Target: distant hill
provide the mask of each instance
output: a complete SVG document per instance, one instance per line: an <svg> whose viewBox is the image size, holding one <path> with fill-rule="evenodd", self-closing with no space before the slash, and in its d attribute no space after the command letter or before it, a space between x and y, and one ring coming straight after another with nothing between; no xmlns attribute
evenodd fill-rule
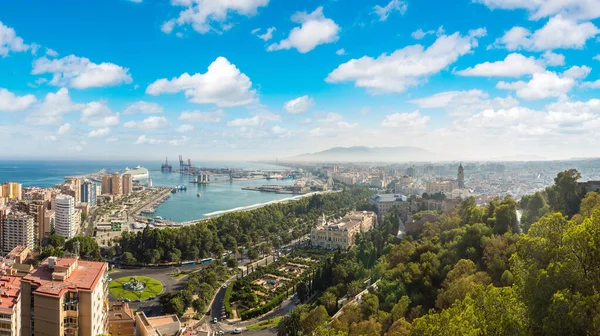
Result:
<svg viewBox="0 0 600 336"><path fill-rule="evenodd" d="M436 159L434 154L419 147L402 146L396 147L372 147L357 146L353 147L335 147L320 152L303 154L290 158L290 160L297 161L313 161L336 162L396 162L419 161L431 161Z"/></svg>

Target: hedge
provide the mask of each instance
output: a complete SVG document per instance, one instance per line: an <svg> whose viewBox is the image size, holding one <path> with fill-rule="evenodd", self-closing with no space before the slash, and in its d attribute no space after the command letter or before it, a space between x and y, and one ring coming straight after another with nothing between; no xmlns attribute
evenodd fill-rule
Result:
<svg viewBox="0 0 600 336"><path fill-rule="evenodd" d="M283 302L286 297L286 295L284 294L280 294L272 299L271 301L261 307L246 311L241 313L240 315L242 320L246 320L252 318L262 315L272 310L273 309L282 302Z"/></svg>
<svg viewBox="0 0 600 336"><path fill-rule="evenodd" d="M233 318L233 314L231 304L230 302L233 290L233 284L230 284L227 288L224 297L224 306L226 314L229 319Z"/></svg>

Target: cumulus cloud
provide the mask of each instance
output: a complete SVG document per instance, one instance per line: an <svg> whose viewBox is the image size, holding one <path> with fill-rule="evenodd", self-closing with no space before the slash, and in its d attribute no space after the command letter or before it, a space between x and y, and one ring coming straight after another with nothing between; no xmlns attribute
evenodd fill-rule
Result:
<svg viewBox="0 0 600 336"><path fill-rule="evenodd" d="M59 127L59 128L57 132L58 135L63 135L69 133L71 129L72 128L70 123L66 123Z"/></svg>
<svg viewBox="0 0 600 336"><path fill-rule="evenodd" d="M97 129L96 129L89 132L88 137L102 137L107 135L110 134L110 128L106 127L103 128Z"/></svg>
<svg viewBox="0 0 600 336"><path fill-rule="evenodd" d="M600 61L600 54L597 55L592 59Z"/></svg>
<svg viewBox="0 0 600 336"><path fill-rule="evenodd" d="M373 7L373 13L377 15L380 21L386 21L390 14L395 11L399 12L400 14L404 14L407 10L408 6L405 1L397 0L391 0L387 5L381 6L377 5Z"/></svg>
<svg viewBox="0 0 600 336"><path fill-rule="evenodd" d="M0 88L0 112L11 112L22 111L32 106L37 100L34 95L30 94L18 96L4 88Z"/></svg>
<svg viewBox="0 0 600 336"><path fill-rule="evenodd" d="M306 53L317 47L318 45L331 43L337 41L339 37L338 35L341 29L334 21L324 16L323 11L323 7L319 7L311 13L303 12L297 12L291 17L292 21L300 24L302 26L293 28L290 32L288 37L278 43L271 44L266 50L270 51L295 48L301 53Z"/></svg>
<svg viewBox="0 0 600 336"><path fill-rule="evenodd" d="M11 52L24 52L36 47L33 45L25 44L23 39L17 35L13 28L6 26L0 21L0 56L5 57Z"/></svg>
<svg viewBox="0 0 600 336"><path fill-rule="evenodd" d="M344 48L340 48L342 49L338 49L336 52L337 55L341 56L346 54L346 52Z"/></svg>
<svg viewBox="0 0 600 336"><path fill-rule="evenodd" d="M185 111L181 113L178 119L185 121L199 123L217 123L221 121L227 115L221 110L217 110L211 112L189 111Z"/></svg>
<svg viewBox="0 0 600 336"><path fill-rule="evenodd" d="M365 88L372 93L400 93L405 91L408 87L417 85L427 80L429 76L438 73L456 61L462 56L469 53L478 45L476 37L485 35L485 29L470 31L466 37L458 33L450 35L442 35L429 47L425 48L421 45L413 45L397 50L391 54L383 54L376 58L365 56L359 59L353 59L339 66L328 75L326 82L335 83L353 81L355 86Z"/></svg>
<svg viewBox="0 0 600 336"><path fill-rule="evenodd" d="M138 113L147 114L159 114L165 112L162 106L156 103L143 101L139 101L134 103L128 104L122 114L134 114Z"/></svg>
<svg viewBox="0 0 600 336"><path fill-rule="evenodd" d="M163 129L169 127L169 122L165 117L161 116L152 116L140 121L130 121L125 123L123 127L130 128L135 128L143 130L148 130Z"/></svg>
<svg viewBox="0 0 600 336"><path fill-rule="evenodd" d="M178 26L185 26L190 25L192 29L199 33L204 34L213 31L221 31L229 29L231 26L230 19L233 14L248 16L253 16L257 14L259 8L267 6L270 0L231 0L225 1L203 0L174 0L170 2L174 6L183 7L177 18L170 19L162 24L161 30L166 33L170 33Z"/></svg>
<svg viewBox="0 0 600 336"><path fill-rule="evenodd" d="M145 135L140 135L134 143L139 145L142 144L149 144L153 145L162 143L163 141L163 140L151 138L146 137Z"/></svg>
<svg viewBox="0 0 600 336"><path fill-rule="evenodd" d="M52 124L57 124L61 122L64 114L79 111L85 106L82 104L77 104L72 101L67 88L61 88L55 93L48 93L40 104L32 107L32 111L27 118L28 123L45 125Z"/></svg>
<svg viewBox="0 0 600 336"><path fill-rule="evenodd" d="M547 65L550 66L561 66L565 65L565 56L561 54L553 53L552 51L548 50L547 49L542 56L542 58Z"/></svg>
<svg viewBox="0 0 600 336"><path fill-rule="evenodd" d="M87 58L70 55L63 58L50 60L45 56L34 61L33 66L32 74L36 75L47 74L52 74L52 78L49 83L56 86L67 86L79 89L84 89L94 87L105 87L116 86L125 83L132 83L132 78L128 69L112 63L103 63L97 64L92 62Z"/></svg>
<svg viewBox="0 0 600 336"><path fill-rule="evenodd" d="M246 126L247 127L252 127L262 125L263 121L259 116L253 116L255 117L247 118L238 118L227 122L227 126L238 127Z"/></svg>
<svg viewBox="0 0 600 336"><path fill-rule="evenodd" d="M514 98L510 96L505 98L499 97L489 98L489 94L480 90L475 89L466 91L449 91L443 92L427 97L411 100L410 102L421 108L442 108L446 110L448 114L455 117L469 115L485 109L507 109L513 107L518 106L519 102Z"/></svg>
<svg viewBox="0 0 600 336"><path fill-rule="evenodd" d="M267 41L273 38L273 32L277 30L276 29L275 27L269 27L264 34L258 34L258 33L260 30L260 28L256 29L253 30L252 33L253 34L257 35L256 36L264 41Z"/></svg>
<svg viewBox="0 0 600 336"><path fill-rule="evenodd" d="M106 102L91 102L86 104L85 104L81 112L81 116L80 121L87 123L91 127L97 127L101 128L108 127L114 127L120 123L120 117L118 113L114 113L107 105Z"/></svg>
<svg viewBox="0 0 600 336"><path fill-rule="evenodd" d="M581 84L581 87L585 88L596 89L600 89L600 80L597 80L593 82L585 82Z"/></svg>
<svg viewBox="0 0 600 336"><path fill-rule="evenodd" d="M397 113L391 114L386 116L381 125L382 127L391 128L406 128L408 131L412 128L420 128L425 126L429 120L429 116L422 116L418 110L413 112L407 113Z"/></svg>
<svg viewBox="0 0 600 336"><path fill-rule="evenodd" d="M170 140L169 143L170 144L174 146L177 146L186 144L191 138L187 136L182 136L181 138L177 139Z"/></svg>
<svg viewBox="0 0 600 336"><path fill-rule="evenodd" d="M506 56L505 60L493 62L485 62L466 69L455 72L459 75L464 76L498 77L518 77L544 71L545 69L543 63L533 57L526 57L517 53L513 53Z"/></svg>
<svg viewBox="0 0 600 336"><path fill-rule="evenodd" d="M170 80L165 78L157 80L147 87L146 93L153 95L158 95L166 93L174 93L183 92L190 102L201 104L214 104L220 107L231 107L251 104L257 101L256 90L252 89L252 83L250 79L224 57L218 57L214 62L210 64L206 73L202 74L198 73L191 75L184 73L179 77L175 77Z"/></svg>
<svg viewBox="0 0 600 336"><path fill-rule="evenodd" d="M316 105L313 99L306 95L301 97L288 101L284 104L284 108L288 113L293 114L302 114L306 112Z"/></svg>
<svg viewBox="0 0 600 336"><path fill-rule="evenodd" d="M585 20L594 19L600 17L600 3L593 0L531 0L527 1L513 0L472 0L475 2L483 4L492 9L502 9L509 10L522 9L528 11L532 20L536 20L547 17L553 16L558 14L576 20Z"/></svg>
<svg viewBox="0 0 600 336"><path fill-rule="evenodd" d="M184 125L180 125L176 130L177 132L182 133L186 133L194 130L194 126L189 124L182 124Z"/></svg>
<svg viewBox="0 0 600 336"><path fill-rule="evenodd" d="M589 74L590 69L584 66L580 67L576 66L569 69L561 75L554 72L548 71L533 74L532 78L527 82L523 81L511 82L506 82L502 81L498 83L496 87L500 89L514 90L517 96L524 99L531 100L543 99L553 97L565 99L567 94L576 84L578 79L582 79Z"/></svg>
<svg viewBox="0 0 600 336"><path fill-rule="evenodd" d="M517 26L512 28L493 44L497 47L503 47L509 50L516 50L520 49L537 51L559 49L582 49L588 40L600 34L600 30L591 22L584 22L580 23L557 15L549 20L543 27L532 33L528 29Z"/></svg>

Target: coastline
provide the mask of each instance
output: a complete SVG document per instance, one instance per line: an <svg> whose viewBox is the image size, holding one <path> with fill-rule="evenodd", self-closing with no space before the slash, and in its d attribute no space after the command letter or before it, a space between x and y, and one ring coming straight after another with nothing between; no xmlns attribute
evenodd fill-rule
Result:
<svg viewBox="0 0 600 336"><path fill-rule="evenodd" d="M318 192L313 192L286 198L262 203L254 204L249 206L237 207L232 209L215 211L210 213L204 214L205 218L199 219L193 221L199 221L217 217L228 213L244 211L248 211L263 207L271 204L282 203L297 200L304 197L308 197L319 194L325 194L330 193L335 191L316 191ZM188 221L186 222L192 222Z"/></svg>

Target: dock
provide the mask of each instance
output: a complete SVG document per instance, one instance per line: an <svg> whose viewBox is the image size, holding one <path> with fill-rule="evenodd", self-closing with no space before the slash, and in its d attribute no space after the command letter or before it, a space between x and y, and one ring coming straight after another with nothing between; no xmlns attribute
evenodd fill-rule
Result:
<svg viewBox="0 0 600 336"><path fill-rule="evenodd" d="M82 175L74 176L65 176L65 180L74 179L92 179L96 178L97 179L101 178L101 176L105 175L107 171L107 169L103 169L95 173L86 174Z"/></svg>

